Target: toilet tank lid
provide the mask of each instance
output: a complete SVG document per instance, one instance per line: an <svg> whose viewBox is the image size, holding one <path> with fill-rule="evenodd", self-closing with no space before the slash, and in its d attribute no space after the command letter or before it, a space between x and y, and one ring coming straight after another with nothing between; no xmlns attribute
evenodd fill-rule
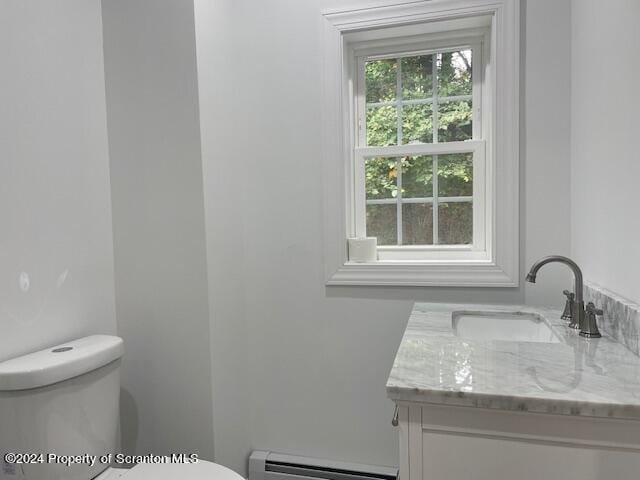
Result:
<svg viewBox="0 0 640 480"><path fill-rule="evenodd" d="M5 361L0 363L0 391L8 391L32 389L47 386L85 374L108 364L120 358L124 354L123 341L120 337L108 335L92 335Z"/></svg>

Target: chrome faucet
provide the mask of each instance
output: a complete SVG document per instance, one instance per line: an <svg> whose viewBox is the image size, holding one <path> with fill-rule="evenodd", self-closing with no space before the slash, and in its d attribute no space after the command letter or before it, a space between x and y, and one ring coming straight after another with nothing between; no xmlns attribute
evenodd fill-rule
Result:
<svg viewBox="0 0 640 480"><path fill-rule="evenodd" d="M534 263L526 277L527 282L535 283L538 270L543 266L549 263L556 262L567 265L572 271L574 276L574 283L575 297L571 297L567 295L571 304L571 308L565 308L564 318L571 318L570 328L580 328L580 335L584 337L595 338L601 337L595 319L595 313L601 314L601 311L596 311L595 307L590 305L589 311L585 310L583 295L583 278L581 270L577 264L572 260L566 257L557 255L551 255L543 258ZM587 322L587 315L589 320Z"/></svg>

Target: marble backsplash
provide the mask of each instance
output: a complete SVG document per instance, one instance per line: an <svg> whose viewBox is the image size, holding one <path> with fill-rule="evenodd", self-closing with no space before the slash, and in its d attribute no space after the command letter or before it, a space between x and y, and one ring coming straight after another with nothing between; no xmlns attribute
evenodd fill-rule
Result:
<svg viewBox="0 0 640 480"><path fill-rule="evenodd" d="M627 346L635 355L640 355L640 305L623 298L608 290L595 284L589 282L585 282L584 294L585 298L585 302L592 302L599 308L603 309L604 313L599 319L598 323L600 328L620 342Z"/></svg>

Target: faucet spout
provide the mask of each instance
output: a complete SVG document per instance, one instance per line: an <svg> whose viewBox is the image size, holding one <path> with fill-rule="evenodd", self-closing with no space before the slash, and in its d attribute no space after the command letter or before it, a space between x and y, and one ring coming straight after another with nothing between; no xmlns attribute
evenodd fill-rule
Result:
<svg viewBox="0 0 640 480"><path fill-rule="evenodd" d="M555 262L564 264L571 269L574 277L574 289L575 295L573 312L574 311L577 318L573 318L570 327L583 329L585 318L585 311L583 295L583 278L582 271L576 263L568 257L557 255L552 255L543 258L534 263L526 277L526 282L535 283L537 274L540 268L549 263Z"/></svg>

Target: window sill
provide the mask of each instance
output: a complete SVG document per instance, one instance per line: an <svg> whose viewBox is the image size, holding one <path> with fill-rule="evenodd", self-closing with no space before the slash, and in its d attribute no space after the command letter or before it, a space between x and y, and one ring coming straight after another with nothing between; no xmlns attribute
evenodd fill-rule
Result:
<svg viewBox="0 0 640 480"><path fill-rule="evenodd" d="M517 287L519 283L518 278L511 275L499 266L489 261L458 262L446 261L435 262L431 261L425 262L378 261L379 262L363 263L346 262L329 277L326 284L331 286L336 285L385 286L427 286L450 287Z"/></svg>

